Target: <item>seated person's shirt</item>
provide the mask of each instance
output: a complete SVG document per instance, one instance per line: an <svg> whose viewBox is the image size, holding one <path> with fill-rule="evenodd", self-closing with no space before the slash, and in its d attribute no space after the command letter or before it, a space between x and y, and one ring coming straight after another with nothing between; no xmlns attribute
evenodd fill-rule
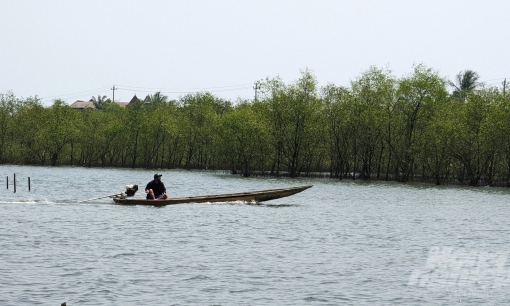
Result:
<svg viewBox="0 0 510 306"><path fill-rule="evenodd" d="M152 189L156 198L158 198L162 196L162 194L166 192L166 190L165 186L161 180L158 184L153 180L147 184L147 185L145 189L147 191L148 189ZM151 199L150 195L148 193L147 195L147 199Z"/></svg>

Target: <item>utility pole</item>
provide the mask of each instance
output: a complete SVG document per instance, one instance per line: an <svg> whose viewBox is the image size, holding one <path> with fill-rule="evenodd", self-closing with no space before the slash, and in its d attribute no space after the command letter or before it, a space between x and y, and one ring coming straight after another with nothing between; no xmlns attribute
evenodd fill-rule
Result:
<svg viewBox="0 0 510 306"><path fill-rule="evenodd" d="M505 98L506 94L506 86L507 84L506 77L502 83L503 87L503 95Z"/></svg>
<svg viewBox="0 0 510 306"><path fill-rule="evenodd" d="M112 103L113 101L114 103L114 98L115 90L117 90L117 89L114 84L113 87L111 89L113 93Z"/></svg>
<svg viewBox="0 0 510 306"><path fill-rule="evenodd" d="M255 101L257 101L257 93L260 88L261 88L258 81L256 83L255 81L255 86L253 88L255 91Z"/></svg>

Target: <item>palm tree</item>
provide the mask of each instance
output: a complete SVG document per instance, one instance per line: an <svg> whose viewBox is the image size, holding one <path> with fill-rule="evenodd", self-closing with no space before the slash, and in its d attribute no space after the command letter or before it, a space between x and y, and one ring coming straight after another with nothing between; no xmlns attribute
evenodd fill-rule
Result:
<svg viewBox="0 0 510 306"><path fill-rule="evenodd" d="M109 102L109 101L105 95L102 96L98 95L97 98L93 96L90 101L92 101L96 109L101 109L103 108L105 103Z"/></svg>
<svg viewBox="0 0 510 306"><path fill-rule="evenodd" d="M478 87L479 83L478 81L480 77L477 72L468 69L460 72L456 77L455 82L449 81L449 84L455 88L454 93L453 91L453 96L457 98L465 98L466 95Z"/></svg>
<svg viewBox="0 0 510 306"><path fill-rule="evenodd" d="M164 95L159 91L157 92L156 92L152 95L150 95L150 102L153 103L162 103L167 102L168 98L168 97Z"/></svg>

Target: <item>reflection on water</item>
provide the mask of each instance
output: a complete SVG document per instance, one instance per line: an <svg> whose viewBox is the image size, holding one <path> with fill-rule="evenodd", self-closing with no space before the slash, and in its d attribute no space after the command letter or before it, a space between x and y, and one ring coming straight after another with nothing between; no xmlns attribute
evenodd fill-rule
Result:
<svg viewBox="0 0 510 306"><path fill-rule="evenodd" d="M67 301L68 305L139 305L143 304L294 305L307 304L396 305L450 305L507 304L510 274L505 278L508 269L490 258L503 260L509 251L509 230L508 189L475 188L372 182L275 178L245 178L210 172L116 169L57 168L0 166L0 305L23 305L32 304L55 305ZM138 184L141 190L156 172L163 172L162 178L171 196L187 196L239 192L312 184L313 188L290 197L259 204L235 203L188 204L167 206L162 208L114 205L110 199L99 199L84 204L78 201L124 191L126 184ZM16 194L5 188L5 177L15 173L18 181ZM32 186L30 193L26 182L30 175ZM434 255L438 249L442 252L441 258ZM498 277L489 277L497 271Z"/></svg>

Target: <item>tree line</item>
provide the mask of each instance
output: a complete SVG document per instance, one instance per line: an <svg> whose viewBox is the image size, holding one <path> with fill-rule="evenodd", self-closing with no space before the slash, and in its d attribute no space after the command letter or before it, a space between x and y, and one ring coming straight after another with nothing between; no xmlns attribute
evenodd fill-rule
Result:
<svg viewBox="0 0 510 306"><path fill-rule="evenodd" d="M152 95L150 101L142 101L124 109L102 96L93 99L96 109L75 110L71 108L62 100L56 99L51 106L45 108L37 97L18 98L11 91L1 95L0 112L0 163L43 165L72 165L92 167L124 167L206 169L230 170L234 174L249 175L300 176L326 175L338 179L421 181L439 184L457 183L471 185L510 186L510 99L503 88L489 87L479 84L477 73L467 69L452 83L429 67L417 64L409 75L397 79L389 70L372 67L345 86L327 85L319 88L316 78L309 69L302 70L299 80L287 84L278 77L258 81L258 99L231 101L222 99L208 92L199 92L185 95L176 100L170 100L159 92Z"/></svg>

